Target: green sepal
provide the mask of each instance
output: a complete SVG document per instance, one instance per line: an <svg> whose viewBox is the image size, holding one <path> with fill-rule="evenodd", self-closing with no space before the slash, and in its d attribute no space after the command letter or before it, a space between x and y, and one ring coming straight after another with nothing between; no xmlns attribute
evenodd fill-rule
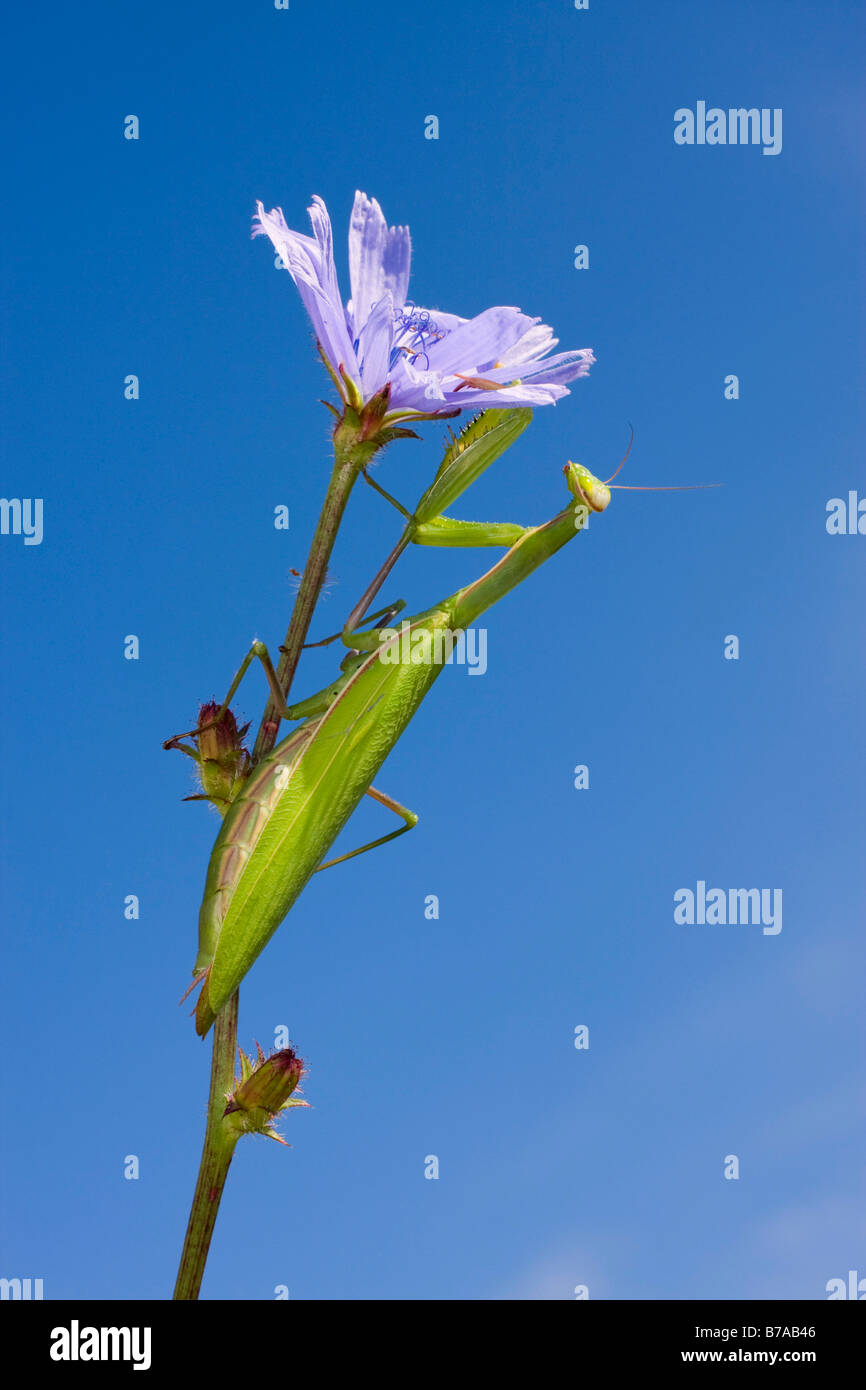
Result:
<svg viewBox="0 0 866 1390"><path fill-rule="evenodd" d="M379 432L377 436L380 447L397 439L403 438L412 439L419 439L421 438L416 431L408 428L396 426L384 426Z"/></svg>

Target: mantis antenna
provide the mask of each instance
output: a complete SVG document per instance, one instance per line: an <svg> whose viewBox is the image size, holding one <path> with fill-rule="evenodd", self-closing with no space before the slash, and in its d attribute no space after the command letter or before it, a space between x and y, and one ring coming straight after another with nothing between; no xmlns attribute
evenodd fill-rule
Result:
<svg viewBox="0 0 866 1390"><path fill-rule="evenodd" d="M613 490L691 490L712 488L716 488L722 486L722 484L715 483L713 484L681 485L613 485Z"/></svg>
<svg viewBox="0 0 866 1390"><path fill-rule="evenodd" d="M609 485L612 479L616 477L623 467L629 455L634 439L634 429L629 421L629 425L631 433L629 443L621 461L618 467L608 480L605 480L605 485Z"/></svg>
<svg viewBox="0 0 866 1390"><path fill-rule="evenodd" d="M674 485L665 486L641 485L620 485L612 484L612 479L616 477L623 467L629 455L634 439L634 429L629 421L631 433L630 440L624 455L618 467L609 479L604 481L606 486L612 486L617 490L694 490L718 487L722 484Z"/></svg>

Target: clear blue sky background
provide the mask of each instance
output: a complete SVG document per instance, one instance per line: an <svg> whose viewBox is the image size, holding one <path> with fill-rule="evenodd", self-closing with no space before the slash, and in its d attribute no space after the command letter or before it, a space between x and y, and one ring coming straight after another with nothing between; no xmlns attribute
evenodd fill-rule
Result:
<svg viewBox="0 0 866 1390"><path fill-rule="evenodd" d="M5 53L3 496L45 498L43 545L3 536L4 961L3 1276L43 1277L46 1297L168 1297L201 1145L209 1054L177 1000L188 980L214 813L180 801L192 788L188 762L159 748L228 682L253 635L279 645L329 469L325 381L294 286L248 229L257 196L303 229L312 192L330 206L344 289L348 213L356 186L413 229L413 297L466 316L502 302L545 317L567 347L593 346L599 363L564 402L546 411L459 510L468 516L538 522L560 509L566 457L608 476L637 430L623 483L724 482L713 492L621 492L583 536L489 615L489 671L481 680L448 670L378 780L422 817L411 836L314 881L241 990L241 1041L269 1045L281 1023L309 1065L305 1110L285 1124L292 1150L247 1140L236 1155L203 1295L267 1299L283 1283L295 1298L570 1298L579 1283L595 1298L823 1297L827 1279L866 1269L862 1172L863 616L865 537L826 534L826 500L866 486L862 464L862 8L854 3L593 3L442 0L442 4L260 3L18 8ZM397 535L398 519L365 488L353 500L315 632L334 630ZM783 151L675 146L673 112L697 103L784 108ZM783 931L675 925L672 894L697 883L784 890ZM418 610L482 571L491 553L418 551L406 556L389 589ZM437 465L443 427L426 426L424 442L394 445L377 477L410 505ZM335 670L330 651L311 654L295 689L308 694ZM373 805L346 832L345 848L392 827ZM252 676L237 709L256 720L265 686ZM291 530L273 530L273 507L290 506ZM123 660L127 633L140 636L141 660ZM140 376L141 400L123 399L126 374ZM123 919L128 893L141 896L140 921ZM575 244L590 246L590 269L573 269ZM572 788L575 764L589 765L590 789ZM740 400L723 399L726 374L740 376ZM725 635L739 635L740 660L723 659ZM723 1180L725 1155L739 1156L740 1180ZM139 142L122 138L128 113L142 122ZM575 1025L589 1025L590 1050L574 1050ZM440 140L423 139L426 115L439 115ZM139 1181L122 1176L127 1154L140 1157ZM439 921L423 917L429 893L441 897ZM440 1180L424 1180L427 1154L439 1156Z"/></svg>

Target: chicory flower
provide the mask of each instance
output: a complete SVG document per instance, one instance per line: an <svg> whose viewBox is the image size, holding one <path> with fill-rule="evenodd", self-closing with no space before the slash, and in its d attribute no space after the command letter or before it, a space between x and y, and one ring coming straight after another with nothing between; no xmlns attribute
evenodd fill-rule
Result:
<svg viewBox="0 0 866 1390"><path fill-rule="evenodd" d="M586 375L595 358L590 348L548 355L558 342L550 327L510 306L491 307L471 319L419 307L407 298L411 255L409 227L388 227L378 202L356 191L349 232L349 268L352 297L344 308L334 261L331 223L324 201L316 196L309 211L313 237L289 229L281 208L267 212L259 201L252 236L267 234L291 274L310 317L322 353L339 386L341 382L357 407L385 389L389 419L475 408L547 405L568 394L567 383Z"/></svg>

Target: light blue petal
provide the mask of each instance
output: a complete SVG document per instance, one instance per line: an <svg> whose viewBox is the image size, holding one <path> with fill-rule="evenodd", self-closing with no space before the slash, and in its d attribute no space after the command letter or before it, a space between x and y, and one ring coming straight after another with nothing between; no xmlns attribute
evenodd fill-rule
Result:
<svg viewBox="0 0 866 1390"><path fill-rule="evenodd" d="M555 355L549 358L517 366L514 371L523 381L537 384L541 381L548 384L557 383L562 384L589 375L590 366L597 361L592 349L582 349Z"/></svg>
<svg viewBox="0 0 866 1390"><path fill-rule="evenodd" d="M592 349L581 349L531 361L515 362L472 374L506 385L516 379L536 386L546 384L561 384L588 375L590 367L596 360Z"/></svg>
<svg viewBox="0 0 866 1390"><path fill-rule="evenodd" d="M513 405L535 407L553 403L562 396L570 394L566 386L533 382L520 384L493 391L487 391L470 388L457 391L445 390L445 399L448 406L464 409L476 409L480 407L490 407L499 408Z"/></svg>
<svg viewBox="0 0 866 1390"><path fill-rule="evenodd" d="M386 292L374 307L361 330L358 342L358 357L360 365L363 398L370 399L388 380L391 353L394 336L394 307L390 293Z"/></svg>
<svg viewBox="0 0 866 1390"><path fill-rule="evenodd" d="M343 365L350 374L355 375L356 359L345 321L344 309L333 254L332 228L326 206L320 197L314 196L308 211L320 252L319 279L322 294L319 299L326 335L335 356L329 358L334 366Z"/></svg>
<svg viewBox="0 0 866 1390"><path fill-rule="evenodd" d="M394 304L400 306L404 305L409 282L411 245L408 227L388 227L378 202L361 192L356 192L349 228L349 261L354 331L357 339L373 308L389 292Z"/></svg>
<svg viewBox="0 0 866 1390"><path fill-rule="evenodd" d="M431 369L444 374L461 371L471 373L479 371L482 367L494 362L538 321L523 314L516 307L498 306L489 309L462 324L440 341L432 345L429 355Z"/></svg>
<svg viewBox="0 0 866 1390"><path fill-rule="evenodd" d="M260 201L253 236L266 234L284 261L297 287L316 334L329 360L335 367L342 363L348 373L358 379L358 367L347 328L333 258L330 223L324 203L319 199L314 199L314 205L309 211L316 235L313 239L287 227L281 208L266 213Z"/></svg>

